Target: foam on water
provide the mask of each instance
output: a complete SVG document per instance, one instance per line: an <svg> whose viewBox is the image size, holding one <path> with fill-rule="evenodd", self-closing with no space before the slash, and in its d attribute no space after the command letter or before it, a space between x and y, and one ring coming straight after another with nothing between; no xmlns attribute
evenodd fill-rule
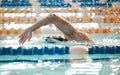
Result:
<svg viewBox="0 0 120 75"><path fill-rule="evenodd" d="M47 36L42 36L38 37L34 36L34 38L33 36L30 42L26 42L24 45L24 46L27 45L34 45L49 46L67 46L82 45L91 46L94 44L90 44L86 42L83 43L83 42L70 41L66 42L62 42L55 40L54 39L55 43L49 43L45 41L45 37ZM119 46L120 44L120 35L118 34L91 34L90 36L92 37L97 44L97 45L104 46ZM7 38L3 40L1 40L1 45L0 43L1 46L6 45L12 45L10 46L15 45L19 45L19 41L18 43L19 38L18 37L16 38Z"/></svg>

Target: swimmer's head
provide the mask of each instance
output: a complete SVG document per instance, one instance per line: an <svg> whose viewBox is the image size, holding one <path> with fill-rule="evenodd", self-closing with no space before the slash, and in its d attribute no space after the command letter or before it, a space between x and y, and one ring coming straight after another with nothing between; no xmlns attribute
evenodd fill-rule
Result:
<svg viewBox="0 0 120 75"><path fill-rule="evenodd" d="M60 36L51 36L53 37L47 36L49 37L46 37L45 41L49 43L55 43L55 40L60 41L64 41L62 42L68 41L68 40Z"/></svg>

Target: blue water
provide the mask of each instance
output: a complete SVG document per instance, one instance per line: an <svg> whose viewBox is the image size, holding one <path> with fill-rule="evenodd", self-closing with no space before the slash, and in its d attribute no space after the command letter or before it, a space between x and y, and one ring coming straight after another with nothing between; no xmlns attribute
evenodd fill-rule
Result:
<svg viewBox="0 0 120 75"><path fill-rule="evenodd" d="M86 61L82 61L76 62L64 61L69 59L68 55L51 55L35 56L24 56L20 55L16 56L2 56L1 55L0 60L14 60L14 62L0 62L0 75L120 75L120 55L118 54L111 55L109 54L96 54L92 55L89 55L89 59ZM27 61L27 60L31 60L32 61ZM55 61L56 60L58 61ZM35 62L36 61L38 62Z"/></svg>
<svg viewBox="0 0 120 75"><path fill-rule="evenodd" d="M81 61L81 60L77 62L70 62L69 55L70 54L58 55L59 54L53 55L49 55L45 54L47 55L1 55L0 58L0 75L120 75L120 54L89 54L87 59L85 61ZM45 42L43 38L41 37L33 37L30 42L27 42L23 45L21 45L26 47L35 46L49 46L47 47L56 46L72 46L81 44L87 46L93 46L90 44L86 43L74 42L76 41L68 42L61 42L57 41L57 43L49 43ZM120 35L118 34L91 34L90 36L96 41L100 43L101 45L99 46L120 46ZM12 38L8 37L3 39L2 39L0 44L1 48L2 46L6 47L11 46L14 48L20 47L19 46L18 41L18 37Z"/></svg>

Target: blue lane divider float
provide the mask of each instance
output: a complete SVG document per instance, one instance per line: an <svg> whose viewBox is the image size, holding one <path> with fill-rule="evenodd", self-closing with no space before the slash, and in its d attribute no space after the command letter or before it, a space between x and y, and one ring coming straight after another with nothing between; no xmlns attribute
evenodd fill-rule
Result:
<svg viewBox="0 0 120 75"><path fill-rule="evenodd" d="M89 48L89 54L119 54L120 52L120 46L101 46L103 47L95 46L91 46L93 47Z"/></svg>
<svg viewBox="0 0 120 75"><path fill-rule="evenodd" d="M49 48L50 47L43 47L39 48L37 47L27 48L19 46L20 47L15 48L9 47L0 47L0 55L42 55L46 54L51 55L58 54L62 55L65 54L69 54L69 47L66 46L62 47L57 47L57 46ZM89 54L119 54L120 52L120 46L111 46L113 47L105 46L100 47L96 46L93 46L89 48Z"/></svg>

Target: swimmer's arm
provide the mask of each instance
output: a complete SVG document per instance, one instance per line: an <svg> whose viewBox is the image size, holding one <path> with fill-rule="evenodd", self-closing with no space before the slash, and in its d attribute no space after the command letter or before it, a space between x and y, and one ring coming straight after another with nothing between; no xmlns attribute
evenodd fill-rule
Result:
<svg viewBox="0 0 120 75"><path fill-rule="evenodd" d="M53 24L54 23L56 27L64 33L66 39L67 38L69 40L74 40L78 42L85 42L86 41L87 42L91 42L89 43L95 44L95 43L92 38L91 38L84 32L78 30L73 27L72 24L63 18L56 15L54 15L55 20L54 20Z"/></svg>
<svg viewBox="0 0 120 75"><path fill-rule="evenodd" d="M70 24L72 23L70 23L66 20L65 19L58 16L54 14L52 14L48 16L39 21L35 24L32 26L28 28L21 34L19 42L22 43L24 43L27 39L30 40L31 36L29 35L33 35L30 33L41 27L52 23L53 24L67 36L69 40L73 40L80 41L85 40L83 41L87 41L90 39L84 39L84 37L89 37L87 36L83 33L82 32L80 33Z"/></svg>
<svg viewBox="0 0 120 75"><path fill-rule="evenodd" d="M54 14L52 14L42 19L30 27L25 30L27 30L32 32L41 27L46 25L53 24L60 30L64 33L64 36L65 34L68 38L66 39L72 40L74 39L69 38L70 36L74 34L76 30L71 24L72 23L70 23L66 20L65 19Z"/></svg>
<svg viewBox="0 0 120 75"><path fill-rule="evenodd" d="M63 18L53 14L52 16L54 21L50 22L52 23L60 30L64 33L66 39L67 38L69 40L74 40L78 42L86 42L84 41L89 42L93 44L94 44L96 43L92 40L93 39L89 37L85 32L79 31L72 26L72 24Z"/></svg>
<svg viewBox="0 0 120 75"><path fill-rule="evenodd" d="M60 30L64 33L68 35L69 35L73 34L76 30L68 21L63 18L60 17L54 14L52 14L48 16L39 21L35 24L27 29L30 29L28 30L34 31L39 28L46 25L51 24L53 24Z"/></svg>
<svg viewBox="0 0 120 75"><path fill-rule="evenodd" d="M54 23L56 27L61 30L64 34L68 35L68 36L73 34L75 31L75 30L69 22L62 18L54 14L52 14L42 19L30 27L25 30L19 37L20 39L19 38L19 43L22 44L27 40L29 41L30 40L32 36L32 32L41 27L52 23L53 25Z"/></svg>

